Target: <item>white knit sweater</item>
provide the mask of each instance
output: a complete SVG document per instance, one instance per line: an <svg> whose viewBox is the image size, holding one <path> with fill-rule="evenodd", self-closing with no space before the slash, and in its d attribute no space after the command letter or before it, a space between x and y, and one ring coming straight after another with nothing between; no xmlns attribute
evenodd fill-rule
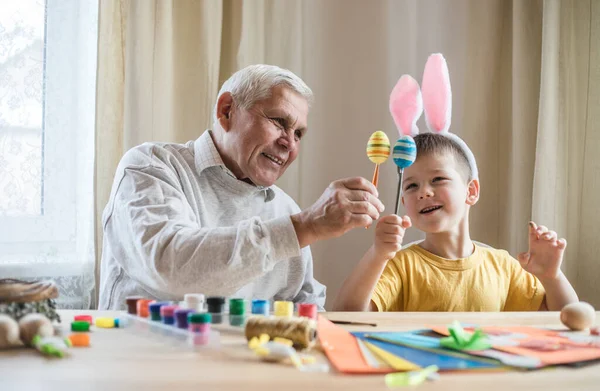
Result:
<svg viewBox="0 0 600 391"><path fill-rule="evenodd" d="M206 131L196 140L183 144L145 143L125 153L117 169L109 201L103 213L103 244L99 309L125 309L125 297L134 295L163 300L181 300L185 293L202 293L209 295L316 303L321 310L325 301L325 287L313 278L312 256L309 246L301 250L290 217L301 210L296 203L278 187L261 188L238 180L224 165L212 140L210 131Z"/></svg>

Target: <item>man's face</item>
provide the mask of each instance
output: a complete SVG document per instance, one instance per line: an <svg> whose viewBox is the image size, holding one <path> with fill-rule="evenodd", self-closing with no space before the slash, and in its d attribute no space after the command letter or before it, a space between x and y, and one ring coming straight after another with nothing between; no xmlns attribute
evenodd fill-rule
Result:
<svg viewBox="0 0 600 391"><path fill-rule="evenodd" d="M231 108L228 125L224 139L225 154L223 158L227 166L238 179L250 181L256 185L265 186L272 186L298 155L301 139L306 132L308 112L308 103L303 96L284 86L277 86L272 89L272 93L269 98L256 102L252 107L246 110L235 106Z"/></svg>

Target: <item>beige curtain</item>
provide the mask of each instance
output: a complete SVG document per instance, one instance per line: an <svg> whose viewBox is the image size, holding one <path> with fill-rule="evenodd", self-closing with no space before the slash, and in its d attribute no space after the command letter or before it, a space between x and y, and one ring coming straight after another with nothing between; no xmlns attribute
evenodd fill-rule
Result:
<svg viewBox="0 0 600 391"><path fill-rule="evenodd" d="M102 241L101 215L109 196L115 170L122 155L131 147L147 141L184 142L195 139L212 124L212 111L220 85L239 68L254 63L273 63L301 74L302 44L301 23L301 3L296 1L274 1L152 0L100 0L100 9L96 152L96 244L97 256L96 279L98 283ZM298 166L292 167L280 184L293 195L298 186Z"/></svg>
<svg viewBox="0 0 600 391"><path fill-rule="evenodd" d="M541 80L537 142L535 155L533 204L532 213L534 218L560 228L569 241L565 270L581 298L600 308L600 248L600 205L598 201L600 184L600 0L580 0L560 1L545 1L543 11L543 26Z"/></svg>
<svg viewBox="0 0 600 391"><path fill-rule="evenodd" d="M594 281L600 277L600 268L595 260L595 221L600 220L600 207L594 204L596 167L600 165L598 117L600 0L387 0L271 0L192 1L180 0L105 0L101 2L100 17L96 175L98 251L100 257L101 235L100 216L108 197L115 169L121 155L129 148L144 141L185 141L196 138L212 123L211 112L220 84L239 68L252 63L266 62L286 67L302 76L315 91L316 101L309 118L309 136L304 139L300 156L279 183L303 208L312 204L333 179L358 175L370 178L373 168L364 151L369 134L381 128L394 140L397 134L387 108L390 89L402 73L412 73L419 81L428 54L442 51L448 61L453 89L453 130L468 142L479 161L482 183L482 198L472 213L472 237L515 253L527 247L527 222L532 218L558 231L570 241L564 268L582 298L600 306L600 294ZM372 230L354 230L341 238L314 244L315 275L328 286L328 307L348 273L372 242ZM392 161L382 166L379 191L389 213L393 210L397 178ZM420 238L420 233L411 230L406 241Z"/></svg>

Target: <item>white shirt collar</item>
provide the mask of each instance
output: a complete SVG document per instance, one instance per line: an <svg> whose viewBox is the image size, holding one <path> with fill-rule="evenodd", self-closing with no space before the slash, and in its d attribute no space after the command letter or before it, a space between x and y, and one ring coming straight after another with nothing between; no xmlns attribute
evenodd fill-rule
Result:
<svg viewBox="0 0 600 391"><path fill-rule="evenodd" d="M194 143L195 161L196 169L199 174L206 169L210 167L219 166L223 171L234 179L238 180L231 170L226 167L217 149L211 136L212 130L206 130ZM259 186L253 185L260 191L265 191L265 202L269 202L274 198L275 194L274 190L270 187Z"/></svg>

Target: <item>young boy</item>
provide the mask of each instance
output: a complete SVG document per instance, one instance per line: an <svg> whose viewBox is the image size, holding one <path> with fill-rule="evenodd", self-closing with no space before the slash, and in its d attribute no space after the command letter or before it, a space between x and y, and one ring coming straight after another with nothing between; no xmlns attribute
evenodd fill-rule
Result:
<svg viewBox="0 0 600 391"><path fill-rule="evenodd" d="M417 158L413 165L404 170L402 202L409 216L388 215L380 219L377 225L374 245L369 249L343 285L334 306L335 311L522 311L548 310L557 311L567 304L578 301L576 293L560 269L566 244L565 239L558 239L556 233L534 223L529 222L529 251L518 255L518 261L504 251L475 244L470 238L469 225L469 210L479 199L479 180L473 177L473 171L466 155L459 145L449 137L433 133L416 135ZM413 225L426 233L424 242L401 249L404 232Z"/></svg>

